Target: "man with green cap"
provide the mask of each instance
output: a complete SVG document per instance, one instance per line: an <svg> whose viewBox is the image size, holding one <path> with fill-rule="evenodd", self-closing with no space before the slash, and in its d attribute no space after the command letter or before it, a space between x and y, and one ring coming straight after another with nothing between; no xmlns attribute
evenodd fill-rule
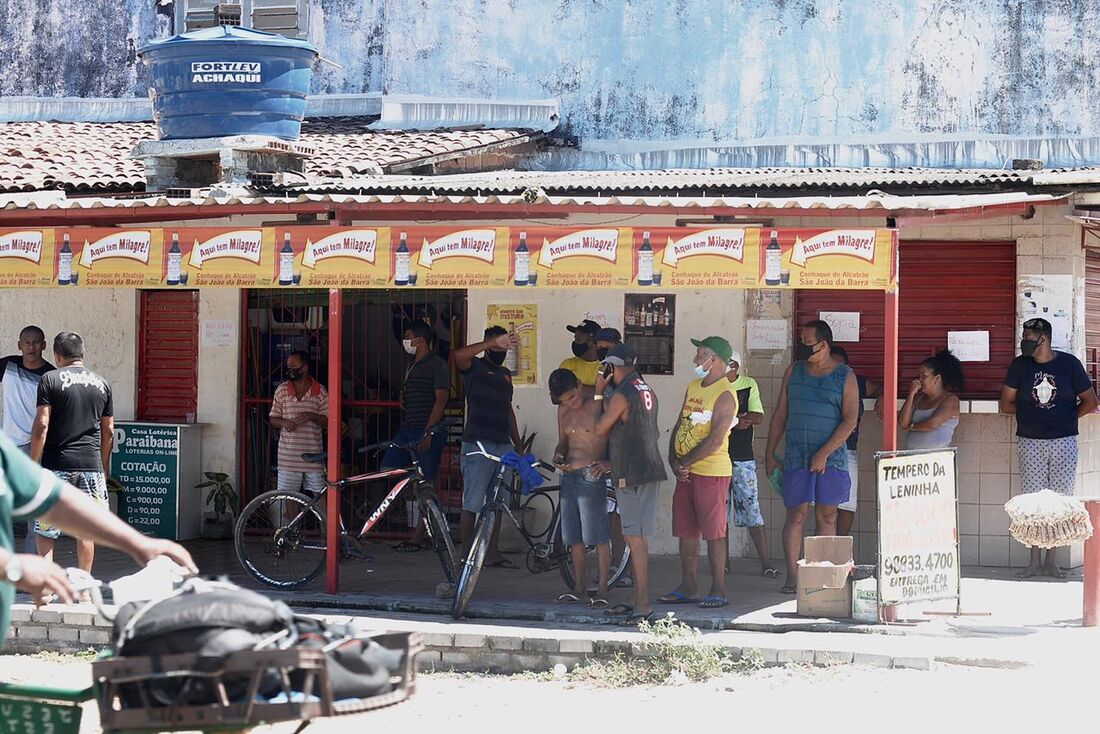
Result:
<svg viewBox="0 0 1100 734"><path fill-rule="evenodd" d="M698 559L701 538L706 540L713 586L700 605L704 608L726 607L725 581L727 518L726 504L733 470L728 450L729 435L738 412L737 390L726 377L727 367L733 351L728 341L718 335L690 341L697 349L694 360L696 378L687 387L681 414L671 434L669 461L677 482L673 498L672 517L673 534L679 539L683 581L677 589L660 598L659 602L675 604L698 603Z"/></svg>

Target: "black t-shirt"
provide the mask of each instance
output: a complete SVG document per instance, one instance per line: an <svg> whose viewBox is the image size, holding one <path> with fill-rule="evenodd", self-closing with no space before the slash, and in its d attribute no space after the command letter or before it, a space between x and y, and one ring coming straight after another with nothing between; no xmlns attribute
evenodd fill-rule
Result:
<svg viewBox="0 0 1100 734"><path fill-rule="evenodd" d="M466 422L462 440L469 442L480 440L507 444L511 439L510 420L513 392L512 375L506 367L493 365L483 358L475 358L472 362L470 368L463 373L467 401Z"/></svg>
<svg viewBox="0 0 1100 734"><path fill-rule="evenodd" d="M47 373L42 378L38 388L37 406L50 406L49 424L41 464L48 469L62 471L104 471L101 455L100 418L113 416L112 388L106 379L84 367L65 367Z"/></svg>
<svg viewBox="0 0 1100 734"><path fill-rule="evenodd" d="M420 430L427 427L436 398L435 390L450 390L450 376L447 362L434 353L421 360L413 363L407 372L403 388L402 402L403 412L401 428Z"/></svg>
<svg viewBox="0 0 1100 734"><path fill-rule="evenodd" d="M735 462L751 461L755 459L753 447L754 427L750 425L747 429L731 429L728 444L728 448L730 459ZM737 417L741 419L748 411L749 403L752 385L737 390L737 397L739 409Z"/></svg>
<svg viewBox="0 0 1100 734"><path fill-rule="evenodd" d="M1078 435L1078 394L1092 388L1091 380L1081 362L1073 355L1056 351L1054 360L1044 363L1037 363L1032 357L1020 356L1012 361L1005 379L1005 385L1017 391L1016 409L1017 425L1017 436L1038 439L1055 439Z"/></svg>

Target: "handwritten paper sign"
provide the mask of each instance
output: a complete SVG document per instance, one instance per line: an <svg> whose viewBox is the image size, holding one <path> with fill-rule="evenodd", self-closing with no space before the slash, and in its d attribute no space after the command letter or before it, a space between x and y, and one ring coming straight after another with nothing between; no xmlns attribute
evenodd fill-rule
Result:
<svg viewBox="0 0 1100 734"><path fill-rule="evenodd" d="M953 331L948 333L948 348L960 362L989 362L989 331Z"/></svg>
<svg viewBox="0 0 1100 734"><path fill-rule="evenodd" d="M955 449L919 452L907 452L897 455L878 455L876 468L879 524L879 598L884 604L957 598L960 590L959 552L957 526L957 493Z"/></svg>
<svg viewBox="0 0 1100 734"><path fill-rule="evenodd" d="M832 312L822 311L819 315L820 319L828 323L832 330L834 342L859 342L860 326L860 312Z"/></svg>
<svg viewBox="0 0 1100 734"><path fill-rule="evenodd" d="M791 346L787 321L780 319L756 319L747 321L747 345L749 350L785 350Z"/></svg>
<svg viewBox="0 0 1100 734"><path fill-rule="evenodd" d="M234 345L237 339L236 321L230 320L203 320L201 343L203 347L226 347Z"/></svg>

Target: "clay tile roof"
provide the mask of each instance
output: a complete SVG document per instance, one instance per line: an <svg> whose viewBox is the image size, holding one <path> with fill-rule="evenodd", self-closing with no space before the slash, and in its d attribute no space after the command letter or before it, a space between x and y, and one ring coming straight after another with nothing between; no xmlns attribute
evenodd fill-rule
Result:
<svg viewBox="0 0 1100 734"><path fill-rule="evenodd" d="M129 158L130 152L138 143L156 138L155 124L150 122L84 123L36 121L0 123L0 191L13 192L61 189L76 193L142 191L146 185L143 160ZM369 130L370 117L335 117L311 119L304 122L301 143L315 148L316 154L307 160L307 175L327 179L359 176L393 168L415 166L420 160L451 154L458 156L488 145L526 142L532 133L524 130L500 129L407 131Z"/></svg>

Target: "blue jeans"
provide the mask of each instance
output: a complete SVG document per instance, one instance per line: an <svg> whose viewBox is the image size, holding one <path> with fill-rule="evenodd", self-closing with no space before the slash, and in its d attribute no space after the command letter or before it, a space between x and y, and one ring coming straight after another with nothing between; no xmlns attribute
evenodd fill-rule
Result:
<svg viewBox="0 0 1100 734"><path fill-rule="evenodd" d="M488 491L500 466L497 462L478 455L470 456L466 455L479 449L476 444L463 441L461 447L460 465L463 478L463 510L479 515L484 507ZM499 457L513 450L512 443L499 443L488 441L481 441L486 452ZM510 486L511 470L506 469L504 479L506 486Z"/></svg>
<svg viewBox="0 0 1100 734"><path fill-rule="evenodd" d="M431 443L427 451L417 453L420 464L426 478L434 481L437 475L445 442L445 432L441 429L433 435ZM407 468L412 466L412 459L408 450L390 447L383 455L380 465L381 469ZM392 439L395 443L404 444L420 439L424 433L424 429L406 428L400 428Z"/></svg>
<svg viewBox="0 0 1100 734"><path fill-rule="evenodd" d="M565 472L561 479L560 492L561 531L563 542L570 546L582 543L586 545L603 545L610 543L610 520L607 510L606 482L601 479L591 483L584 476L584 470Z"/></svg>

